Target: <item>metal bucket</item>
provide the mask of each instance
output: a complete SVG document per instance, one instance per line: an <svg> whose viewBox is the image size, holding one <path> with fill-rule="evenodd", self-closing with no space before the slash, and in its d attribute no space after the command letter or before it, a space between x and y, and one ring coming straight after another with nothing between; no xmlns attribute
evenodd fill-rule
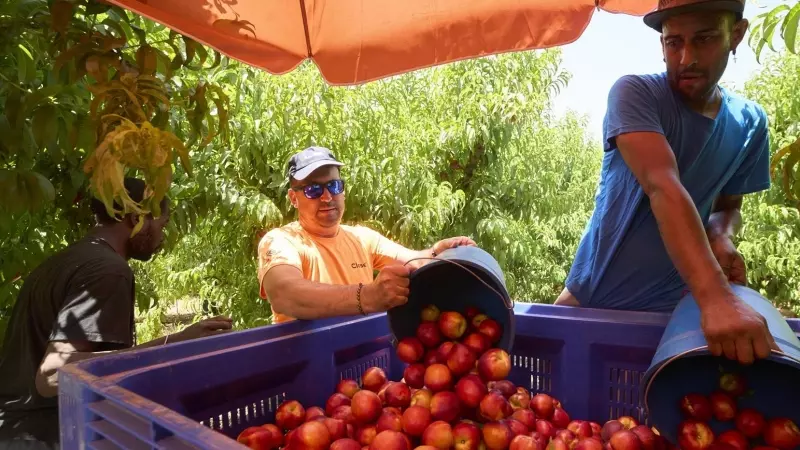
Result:
<svg viewBox="0 0 800 450"><path fill-rule="evenodd" d="M409 336L414 336L421 319L421 311L426 305L433 304L443 311L449 310L464 313L467 306L474 306L499 323L503 330L502 339L494 346L510 351L514 337L514 322L513 303L508 295L503 272L495 259L488 252L476 247L456 247L443 252L432 262L413 272L410 278L410 292L408 301L405 305L391 309L387 313L391 332L397 341Z"/></svg>
<svg viewBox="0 0 800 450"><path fill-rule="evenodd" d="M742 286L732 286L738 296L766 319L769 329L781 351L774 351L768 359L760 360L747 367L723 357L715 357L710 354L700 323L700 311L691 293L684 297L675 309L660 342L651 364L642 381L642 393L648 413L649 422L673 443L677 442L677 431L683 419L679 407L680 399L688 393L709 394L718 388L719 377L724 372L740 373L746 378L749 393L737 400L739 408L755 408L767 418L787 417L800 424L800 390L796 387L800 376L800 341L777 309L756 291ZM733 422L720 423L714 420L709 424L716 434L735 427Z"/></svg>

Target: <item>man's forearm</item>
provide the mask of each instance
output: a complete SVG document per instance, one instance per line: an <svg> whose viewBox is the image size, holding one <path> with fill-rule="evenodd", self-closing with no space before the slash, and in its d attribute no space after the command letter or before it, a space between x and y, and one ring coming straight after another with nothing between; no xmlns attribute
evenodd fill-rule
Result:
<svg viewBox="0 0 800 450"><path fill-rule="evenodd" d="M690 196L678 182L652 192L650 196L651 206L667 251L681 276L694 294L699 306L703 307L707 299L731 291L727 279L710 248L704 227Z"/></svg>
<svg viewBox="0 0 800 450"><path fill-rule="evenodd" d="M425 265L435 261L433 258L433 249L431 248L420 250L412 250L406 254L404 258L399 261L404 264L408 263L408 265L414 269L418 269Z"/></svg>
<svg viewBox="0 0 800 450"><path fill-rule="evenodd" d="M37 373L35 380L35 386L40 395L44 397L53 397L58 395L58 370L67 364L116 353L121 353L165 344L165 337L161 337L148 342L125 349L110 351L87 352L85 351L74 351L74 348L61 348L51 343Z"/></svg>
<svg viewBox="0 0 800 450"><path fill-rule="evenodd" d="M360 313L357 304L357 292L358 286L352 285L332 285L314 282L303 279L297 279L272 287L269 297L275 311L299 319L312 320L326 317L356 315Z"/></svg>

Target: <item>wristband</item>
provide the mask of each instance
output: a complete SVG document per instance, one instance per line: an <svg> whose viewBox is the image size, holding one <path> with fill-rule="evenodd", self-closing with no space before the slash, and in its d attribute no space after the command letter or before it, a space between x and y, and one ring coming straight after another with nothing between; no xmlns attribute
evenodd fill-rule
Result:
<svg viewBox="0 0 800 450"><path fill-rule="evenodd" d="M363 309L361 301L361 292L363 287L363 283L359 283L359 285L357 291L357 307L361 315L367 316Z"/></svg>

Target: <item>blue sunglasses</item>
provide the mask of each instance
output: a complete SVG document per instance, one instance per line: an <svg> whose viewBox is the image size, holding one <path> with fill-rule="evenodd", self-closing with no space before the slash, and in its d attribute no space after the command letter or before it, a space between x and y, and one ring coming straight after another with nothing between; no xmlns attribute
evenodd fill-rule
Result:
<svg viewBox="0 0 800 450"><path fill-rule="evenodd" d="M302 190L306 198L311 199L317 199L323 195L325 188L333 196L338 195L344 192L344 181L340 179L335 179L323 184L315 183L291 188L296 191Z"/></svg>

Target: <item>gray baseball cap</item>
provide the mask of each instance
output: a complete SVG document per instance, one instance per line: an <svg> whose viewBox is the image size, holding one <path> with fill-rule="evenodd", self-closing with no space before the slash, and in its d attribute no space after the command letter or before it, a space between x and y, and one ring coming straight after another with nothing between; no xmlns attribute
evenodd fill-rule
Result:
<svg viewBox="0 0 800 450"><path fill-rule="evenodd" d="M287 169L287 176L296 180L302 180L309 176L315 170L324 166L343 166L344 164L337 160L329 149L323 147L311 146L297 153L290 158Z"/></svg>

